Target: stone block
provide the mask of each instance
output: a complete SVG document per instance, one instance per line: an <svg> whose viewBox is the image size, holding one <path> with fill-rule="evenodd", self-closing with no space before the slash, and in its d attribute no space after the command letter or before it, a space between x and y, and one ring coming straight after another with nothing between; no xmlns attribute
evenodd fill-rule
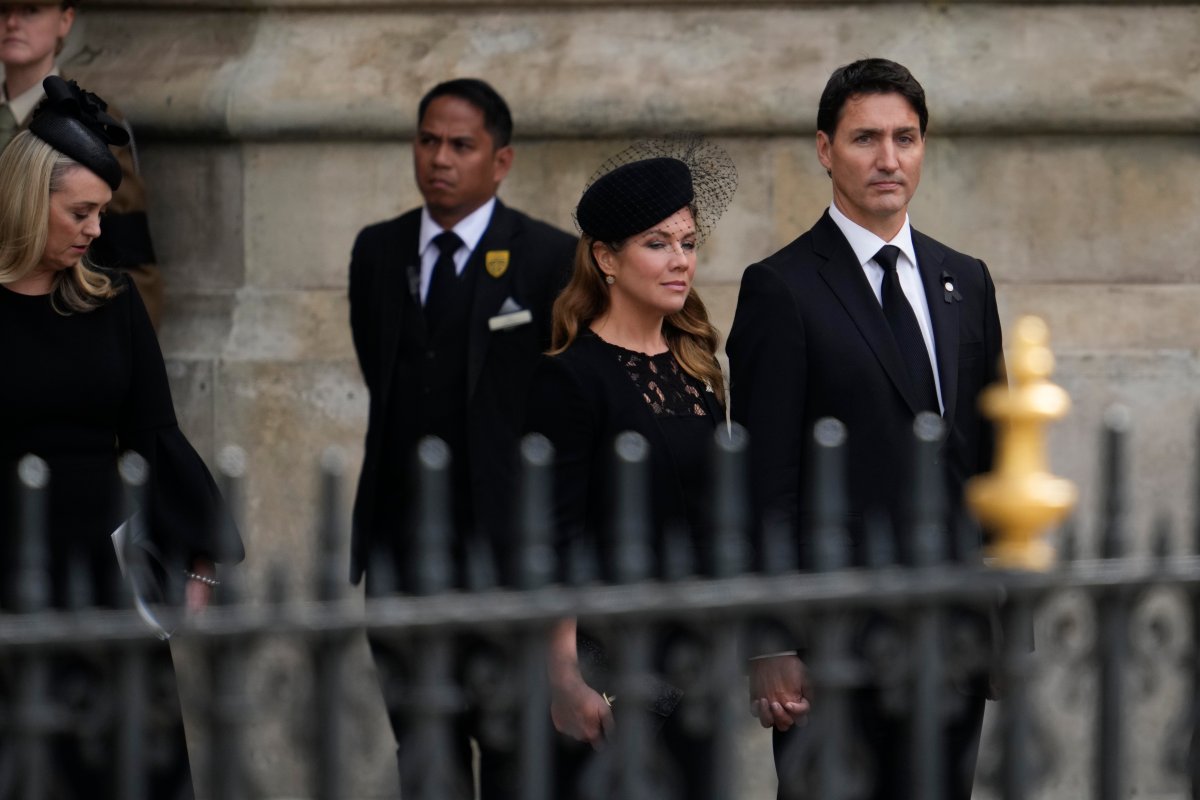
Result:
<svg viewBox="0 0 1200 800"><path fill-rule="evenodd" d="M217 372L215 442L237 444L246 451L247 465L244 493L247 498L243 531L247 554L245 569L255 597L261 597L270 582L280 578L289 592L311 591L317 542L318 459L327 447L336 446L344 453L345 472L337 517L344 520L348 531L350 504L361 460L361 445L366 426L366 392L353 362L299 362L223 360Z"/></svg>
<svg viewBox="0 0 1200 800"><path fill-rule="evenodd" d="M180 428L195 449L211 468L215 466L216 444L213 439L214 429L214 398L215 394L214 365L211 361L203 360L169 359L165 365L177 420Z"/></svg>
<svg viewBox="0 0 1200 800"><path fill-rule="evenodd" d="M346 287L348 267L355 236L363 226L391 218L421 203L412 176L410 143L405 141L392 143L359 142L355 143L306 142L247 145L246 157L246 284L260 289L285 290Z"/></svg>
<svg viewBox="0 0 1200 800"><path fill-rule="evenodd" d="M162 269L169 304L174 293L230 291L243 285L245 260L242 150L237 144L203 145L174 142L168 144L148 139L139 145L141 171L147 190L147 212L159 265Z"/></svg>
<svg viewBox="0 0 1200 800"><path fill-rule="evenodd" d="M220 355L230 334L233 310L237 302L236 295L227 293L192 292L168 288L169 293L163 320L158 333L161 349L169 356L182 359L215 358Z"/></svg>
<svg viewBox="0 0 1200 800"><path fill-rule="evenodd" d="M998 284L997 293L1002 325L1012 325L1020 315L1033 314L1045 319L1050 328L1053 349L1061 354L1083 351L1195 351L1200 344L1200 322L1194 310L1200 301L1200 288L1195 284L1095 284L1020 282Z"/></svg>
<svg viewBox="0 0 1200 800"><path fill-rule="evenodd" d="M557 4L528 4L506 9L328 7L273 15L248 5L227 10L99 7L90 10L68 67L98 86L108 87L155 132L192 136L198 130L256 139L301 136L391 139L412 132L415 101L434 83L454 75L488 75L514 107L527 135L562 137L621 136L661 128L784 135L813 130L817 96L834 67L872 53L904 62L924 84L933 104L936 131L1192 131L1200 95L1200 71L1180 67L1200 60L1200 10L1191 4L1100 4L1081 14L1076 4L846 4L684 5L651 3L643 7L578 7L565 14Z"/></svg>
<svg viewBox="0 0 1200 800"><path fill-rule="evenodd" d="M1194 261L1181 254L1200 252L1200 223L1193 212L1196 191L1191 178L1200 168L1200 153L1191 137L1093 136L1081 137L930 137L921 186L910 210L914 226L960 250L985 259L999 282L1141 283L1195 283L1197 274Z"/></svg>
<svg viewBox="0 0 1200 800"><path fill-rule="evenodd" d="M95 8L81 15L62 59L64 70L104 97L115 99L141 132L173 131L192 141L201 136L225 136L231 132L227 122L230 97L237 91L245 70L258 68L249 58L264 18L262 14L229 8L217 11L198 8L186 10L145 7L137 11Z"/></svg>
<svg viewBox="0 0 1200 800"><path fill-rule="evenodd" d="M1083 553L1096 555L1100 533L1097 523L1104 498L1101 481L1102 458L1102 424L1106 409L1117 403L1128 409L1131 421L1126 469L1130 485L1129 546L1134 553L1148 554L1155 523L1161 519L1173 525L1175 549L1179 553L1190 540L1189 527L1197 512L1194 490L1197 465L1197 405L1195 389L1200 371L1195 351L1134 351L1059 352L1054 380L1070 393L1073 406L1067 419L1050 427L1049 458L1052 471L1077 483L1080 500L1074 515Z"/></svg>
<svg viewBox="0 0 1200 800"><path fill-rule="evenodd" d="M224 348L225 356L231 359L280 363L347 362L357 371L349 323L348 301L344 290L296 291L264 291L247 289L238 294L231 331Z"/></svg>

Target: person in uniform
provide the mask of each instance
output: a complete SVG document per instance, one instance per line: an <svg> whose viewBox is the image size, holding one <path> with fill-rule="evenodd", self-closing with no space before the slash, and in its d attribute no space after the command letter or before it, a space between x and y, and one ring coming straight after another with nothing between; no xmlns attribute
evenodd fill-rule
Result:
<svg viewBox="0 0 1200 800"><path fill-rule="evenodd" d="M350 579L356 583L366 574L367 594L414 591L419 564L413 559L414 449L424 437L437 436L450 447L454 533L454 586L468 589L469 566L480 567L490 582L510 583L516 550L513 521L518 439L522 430L528 381L542 352L550 346L550 308L569 275L574 238L503 203L495 195L513 163L512 118L505 100L486 82L467 78L438 83L420 100L412 149L415 177L425 204L394 219L369 226L358 235L351 257L349 286L350 322L358 360L370 397L364 457L353 513ZM434 782L439 798L472 797L471 739L479 745L482 798L511 798L515 792L515 742L496 740L480 730L478 709L469 698L454 720L453 767L448 773L431 770L418 743L424 731L414 729L404 709L388 707L397 739L403 797L420 797L425 782ZM379 636L370 639L386 697L407 683L412 660ZM461 665L474 645L462 642L455 660Z"/></svg>

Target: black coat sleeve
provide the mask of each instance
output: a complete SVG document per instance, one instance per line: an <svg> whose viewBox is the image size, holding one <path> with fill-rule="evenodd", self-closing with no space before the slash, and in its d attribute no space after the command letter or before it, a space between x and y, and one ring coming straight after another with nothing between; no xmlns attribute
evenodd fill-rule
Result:
<svg viewBox="0 0 1200 800"><path fill-rule="evenodd" d="M759 524L785 522L794 528L797 524L806 395L806 355L804 323L794 301L792 292L776 272L761 263L750 266L743 275L735 316L726 347L730 366L730 398L732 419L745 427L750 435L749 454L752 491Z"/></svg>
<svg viewBox="0 0 1200 800"><path fill-rule="evenodd" d="M544 356L540 361L532 379L527 406L526 431L544 434L554 447L555 548L560 569L560 578L566 578L566 566L577 550L587 542L589 523L589 501L594 489L593 483L597 478L593 473L598 443L598 423L595 410L578 378L562 359L554 356Z"/></svg>
<svg viewBox="0 0 1200 800"><path fill-rule="evenodd" d="M1006 370L1003 353L1002 334L998 313L995 286L986 264L980 261L985 287L984 310L984 358L984 387L997 382L1007 382ZM995 446L995 431L991 421L982 417L980 423L979 450L977 457L977 472L984 472L992 468Z"/></svg>
<svg viewBox="0 0 1200 800"><path fill-rule="evenodd" d="M349 271L349 309L352 338L362 374L369 389L374 390L375 376L372 366L375 362L374 338L370 304L374 295L373 286L374 271L368 232L363 230L358 236L353 247Z"/></svg>
<svg viewBox="0 0 1200 800"><path fill-rule="evenodd" d="M148 462L150 473L146 494L151 536L162 552L181 559L186 567L197 556L222 561L240 561L244 555L240 540L231 542L229 549L222 549L216 540L220 526L232 524L226 507L207 467L179 428L176 420L165 367L157 339L139 295L131 282L126 282L123 296L114 301L127 305L129 316L130 382L118 426L118 444L121 450L138 452Z"/></svg>

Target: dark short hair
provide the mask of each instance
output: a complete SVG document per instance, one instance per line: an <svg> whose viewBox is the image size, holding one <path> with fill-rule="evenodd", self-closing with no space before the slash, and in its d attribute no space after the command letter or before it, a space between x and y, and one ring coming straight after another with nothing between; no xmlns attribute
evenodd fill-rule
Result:
<svg viewBox="0 0 1200 800"><path fill-rule="evenodd" d="M484 118L484 126L493 140L494 147L498 149L507 146L511 141L513 126L510 110L505 100L494 88L483 80L472 78L459 78L440 83L428 91L421 100L418 109L418 126L422 122L429 105L434 99L444 96L458 97L479 109Z"/></svg>
<svg viewBox="0 0 1200 800"><path fill-rule="evenodd" d="M864 94L899 94L907 100L918 116L921 136L925 136L928 120L924 89L907 68L893 61L879 58L872 58L857 61L838 68L831 76L821 96L818 108L817 129L832 139L846 103L852 97Z"/></svg>

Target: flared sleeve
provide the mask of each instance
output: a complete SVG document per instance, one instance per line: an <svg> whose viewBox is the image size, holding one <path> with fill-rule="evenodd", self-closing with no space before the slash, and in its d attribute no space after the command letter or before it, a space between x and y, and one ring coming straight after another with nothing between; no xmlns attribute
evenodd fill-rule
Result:
<svg viewBox="0 0 1200 800"><path fill-rule="evenodd" d="M146 496L150 537L164 554L169 554L186 568L199 558L228 563L240 561L245 555L242 544L236 532L223 546L219 540L224 525L234 531L229 511L207 466L178 427L161 350L142 301L131 281L125 281L125 290L116 302L124 302L128 309L130 367L128 388L118 429L118 445L121 451L135 451L147 460L150 472Z"/></svg>

